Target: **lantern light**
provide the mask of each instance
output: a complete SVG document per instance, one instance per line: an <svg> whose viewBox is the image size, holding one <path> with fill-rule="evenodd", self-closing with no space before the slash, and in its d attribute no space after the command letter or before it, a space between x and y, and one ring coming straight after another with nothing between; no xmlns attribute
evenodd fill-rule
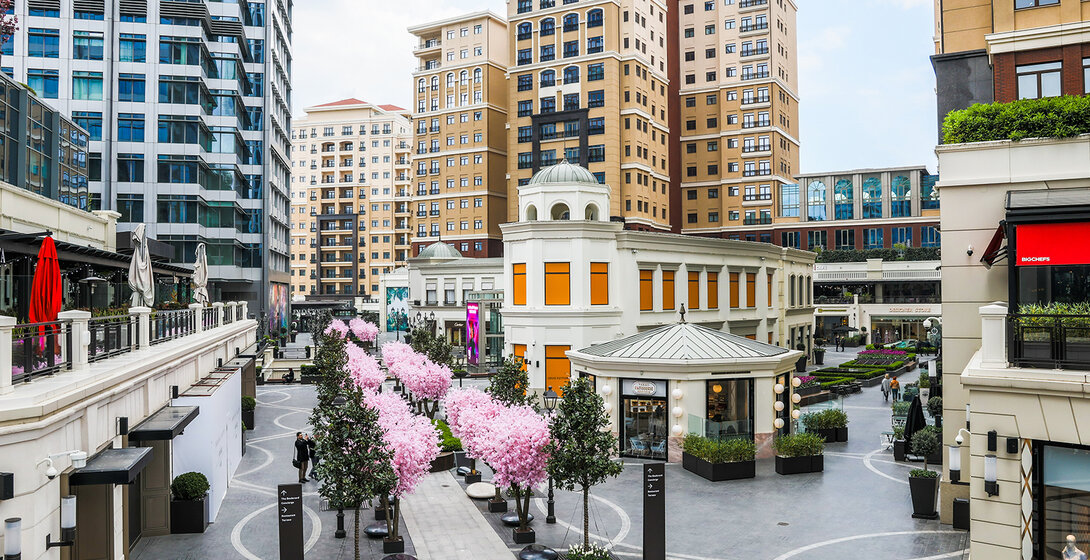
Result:
<svg viewBox="0 0 1090 560"><path fill-rule="evenodd" d="M792 418L797 420L799 419L801 415L801 411L799 409L796 409L792 410Z"/></svg>
<svg viewBox="0 0 1090 560"><path fill-rule="evenodd" d="M774 392L777 394L781 394L783 393L785 389L784 385L780 383L776 383L774 387Z"/></svg>
<svg viewBox="0 0 1090 560"><path fill-rule="evenodd" d="M799 387L801 384L801 379L798 377L792 377L792 379L791 383L792 387Z"/></svg>
<svg viewBox="0 0 1090 560"><path fill-rule="evenodd" d="M797 394L798 393L793 393L791 399L794 404L798 404L800 403L802 399L801 395Z"/></svg>
<svg viewBox="0 0 1090 560"><path fill-rule="evenodd" d="M774 421L774 425L776 429L780 429L784 427L784 420L781 418L776 418Z"/></svg>
<svg viewBox="0 0 1090 560"><path fill-rule="evenodd" d="M774 402L774 407L776 411L780 411L784 410L785 406L783 402L784 401L778 400Z"/></svg>

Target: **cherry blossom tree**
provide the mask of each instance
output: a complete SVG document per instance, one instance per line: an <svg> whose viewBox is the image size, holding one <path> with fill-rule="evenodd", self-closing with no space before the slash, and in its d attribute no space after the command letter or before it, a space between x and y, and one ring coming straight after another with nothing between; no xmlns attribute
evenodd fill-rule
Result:
<svg viewBox="0 0 1090 560"><path fill-rule="evenodd" d="M354 336L362 343L371 343L376 340L379 332L378 327L373 323L356 318L353 318L347 325Z"/></svg>
<svg viewBox="0 0 1090 560"><path fill-rule="evenodd" d="M346 367L349 379L360 389L374 391L378 389L386 379L386 375L381 369L377 360L356 344L348 342L345 349L347 357Z"/></svg>
<svg viewBox="0 0 1090 560"><path fill-rule="evenodd" d="M349 329L348 325L338 319L333 319L322 333L328 336L333 336L335 335L343 339L347 336Z"/></svg>
<svg viewBox="0 0 1090 560"><path fill-rule="evenodd" d="M416 352L407 345L396 343L388 343L382 346L382 354L391 375L396 376L409 391L421 410L430 418L434 418L440 401L450 388L453 373L448 366L433 362L422 354Z"/></svg>
<svg viewBox="0 0 1090 560"><path fill-rule="evenodd" d="M15 0L0 0L0 43L4 43L11 39L18 29L18 18L13 14L6 13L13 8L15 4Z"/></svg>
<svg viewBox="0 0 1090 560"><path fill-rule="evenodd" d="M550 440L549 426L545 419L528 406L504 407L494 418L488 430L484 432L478 442L478 447L494 472L493 483L498 487L509 487L515 495L516 510L520 522L518 532L529 531L528 524L529 506L533 487L545 481L547 477L548 447Z"/></svg>

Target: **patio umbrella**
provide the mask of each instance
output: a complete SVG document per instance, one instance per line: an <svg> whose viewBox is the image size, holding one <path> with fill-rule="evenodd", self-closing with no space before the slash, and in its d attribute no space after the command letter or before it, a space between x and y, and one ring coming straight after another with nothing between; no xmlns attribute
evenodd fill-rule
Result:
<svg viewBox="0 0 1090 560"><path fill-rule="evenodd" d="M837 333L845 333L859 331L859 329L855 327L841 325L836 327L832 329L832 332Z"/></svg>
<svg viewBox="0 0 1090 560"><path fill-rule="evenodd" d="M48 322L55 321L62 306L61 277L55 245L52 237L46 237L42 243L38 255L32 282L29 315L30 323Z"/></svg>
<svg viewBox="0 0 1090 560"><path fill-rule="evenodd" d="M135 307L140 306L151 307L154 303L154 279L151 267L150 257L145 236L146 225L141 222L131 234L133 246L133 253L129 271L129 285L132 290L131 306Z"/></svg>
<svg viewBox="0 0 1090 560"><path fill-rule="evenodd" d="M911 439L914 434L924 428L927 424L924 416L923 407L921 402L919 396L915 396L911 402L904 428L904 435L905 441L911 445Z"/></svg>
<svg viewBox="0 0 1090 560"><path fill-rule="evenodd" d="M204 243L199 243L196 249L196 258L194 266L193 283L196 288L193 295L195 302L207 307L209 303L209 295L207 290L208 272L207 266L206 247Z"/></svg>

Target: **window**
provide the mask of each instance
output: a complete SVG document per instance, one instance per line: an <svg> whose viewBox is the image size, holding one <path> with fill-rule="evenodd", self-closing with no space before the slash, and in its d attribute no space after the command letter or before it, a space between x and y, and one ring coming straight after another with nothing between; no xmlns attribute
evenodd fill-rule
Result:
<svg viewBox="0 0 1090 560"><path fill-rule="evenodd" d="M706 300L707 304L707 309L718 309L718 272L707 272Z"/></svg>
<svg viewBox="0 0 1090 560"><path fill-rule="evenodd" d="M119 56L121 61L126 62L146 62L146 36L141 34L131 34L121 33L119 40Z"/></svg>
<svg viewBox="0 0 1090 560"><path fill-rule="evenodd" d="M118 141L144 142L145 138L145 119L143 114L132 114L122 113L118 115Z"/></svg>
<svg viewBox="0 0 1090 560"><path fill-rule="evenodd" d="M59 58L59 29L50 29L30 28L28 32L28 56L34 57L53 58ZM7 45L11 44L10 38L6 44Z"/></svg>
<svg viewBox="0 0 1090 560"><path fill-rule="evenodd" d="M579 67L575 66L570 66L565 68L563 72L564 80L564 84L570 84L579 82Z"/></svg>
<svg viewBox="0 0 1090 560"><path fill-rule="evenodd" d="M852 180L847 178L842 178L837 181L834 186L834 211L835 219L840 220L849 220L853 218L854 201Z"/></svg>
<svg viewBox="0 0 1090 560"><path fill-rule="evenodd" d="M552 18L545 18L540 22L539 35L543 37L553 35L555 32L555 20Z"/></svg>
<svg viewBox="0 0 1090 560"><path fill-rule="evenodd" d="M531 74L525 74L517 76L517 91L528 91L533 89L533 78Z"/></svg>
<svg viewBox="0 0 1090 560"><path fill-rule="evenodd" d="M739 281L739 273L729 273L729 307L733 309L740 307L739 290L740 290Z"/></svg>
<svg viewBox="0 0 1090 560"><path fill-rule="evenodd" d="M1015 0L1015 9L1033 8L1036 7L1059 4L1061 0Z"/></svg>
<svg viewBox="0 0 1090 560"><path fill-rule="evenodd" d="M807 189L808 195L808 221L822 221L826 219L826 187L824 183L818 180L814 180L809 185Z"/></svg>
<svg viewBox="0 0 1090 560"><path fill-rule="evenodd" d="M807 234L807 249L813 251L816 249L824 249L828 247L827 238L827 231L809 231Z"/></svg>
<svg viewBox="0 0 1090 560"><path fill-rule="evenodd" d="M145 75L141 74L119 74L119 86L118 97L119 101L140 102L145 102Z"/></svg>
<svg viewBox="0 0 1090 560"><path fill-rule="evenodd" d="M79 100L103 100L103 74L99 72L73 71L73 83L72 98Z"/></svg>
<svg viewBox="0 0 1090 560"><path fill-rule="evenodd" d="M578 31L579 22L579 18L578 14L569 14L563 17L563 31L567 32L574 31Z"/></svg>
<svg viewBox="0 0 1090 560"><path fill-rule="evenodd" d="M513 305L526 305L526 263L512 264L512 270L513 290L512 299Z"/></svg>
<svg viewBox="0 0 1090 560"><path fill-rule="evenodd" d="M591 305L609 305L608 288L608 263L590 263L590 300Z"/></svg>
<svg viewBox="0 0 1090 560"><path fill-rule="evenodd" d="M118 221L127 222L144 222L144 197L140 194L117 194L117 209L121 216Z"/></svg>
<svg viewBox="0 0 1090 560"><path fill-rule="evenodd" d="M574 93L572 94L567 94L563 95L563 111L570 111L579 109L580 105L579 93Z"/></svg>
<svg viewBox="0 0 1090 560"><path fill-rule="evenodd" d="M756 308L756 273L746 273L746 308Z"/></svg>
<svg viewBox="0 0 1090 560"><path fill-rule="evenodd" d="M571 365L565 353L571 349L571 346L545 345L545 351L546 387L551 388L561 396L563 396L563 387L569 385L571 378Z"/></svg>
<svg viewBox="0 0 1090 560"><path fill-rule="evenodd" d="M883 236L883 229L879 228L866 228L864 231L864 249L878 249L884 247Z"/></svg>
<svg viewBox="0 0 1090 560"><path fill-rule="evenodd" d="M118 173L118 181L123 182L144 182L144 167L143 154L118 154L118 163L117 167ZM140 212L142 215L142 195L141 198L141 207Z"/></svg>
<svg viewBox="0 0 1090 560"><path fill-rule="evenodd" d="M653 310L653 270L639 270L639 277L640 301L640 311L646 311Z"/></svg>
<svg viewBox="0 0 1090 560"><path fill-rule="evenodd" d="M592 108L602 107L605 105L604 100L604 90L596 90L588 92L587 107Z"/></svg>
<svg viewBox="0 0 1090 560"><path fill-rule="evenodd" d="M566 58L579 56L579 41L566 41L563 45L563 56Z"/></svg>
<svg viewBox="0 0 1090 560"><path fill-rule="evenodd" d="M688 273L688 300L687 302L689 310L700 309L699 300L700 272L690 271Z"/></svg>
<svg viewBox="0 0 1090 560"><path fill-rule="evenodd" d="M675 271L670 271L664 270L662 273L662 310L675 310Z"/></svg>
<svg viewBox="0 0 1090 560"><path fill-rule="evenodd" d="M530 39L532 35L532 24L528 23L522 23L517 26L516 39L519 40L523 40Z"/></svg>
<svg viewBox="0 0 1090 560"><path fill-rule="evenodd" d="M853 229L839 229L835 231L834 246L835 250L855 250L855 240L854 236L855 232Z"/></svg>
<svg viewBox="0 0 1090 560"><path fill-rule="evenodd" d="M533 104L532 100L519 100L517 108L517 116L521 117L530 116L532 115L533 108Z"/></svg>
<svg viewBox="0 0 1090 560"><path fill-rule="evenodd" d="M1090 58L1083 58L1083 63L1084 93L1090 93Z"/></svg>
<svg viewBox="0 0 1090 560"><path fill-rule="evenodd" d="M920 247L940 247L940 235L938 229L934 226L921 226L921 238Z"/></svg>
<svg viewBox="0 0 1090 560"><path fill-rule="evenodd" d="M1061 96L1061 61L1037 64L1016 66L1018 95L1019 99L1030 99Z"/></svg>
<svg viewBox="0 0 1090 560"><path fill-rule="evenodd" d="M891 198L891 217L911 217L911 182L906 176L897 176L892 179L890 192Z"/></svg>
<svg viewBox="0 0 1090 560"><path fill-rule="evenodd" d="M517 52L517 65L524 65L532 63L532 49L527 48L525 49L519 49Z"/></svg>
<svg viewBox="0 0 1090 560"><path fill-rule="evenodd" d="M79 31L73 31L73 58L83 60L103 60L103 35L101 32Z"/></svg>
<svg viewBox="0 0 1090 560"><path fill-rule="evenodd" d="M879 177L870 177L863 181L862 192L863 199L862 206L862 217L865 219L878 218L882 218L882 186Z"/></svg>
<svg viewBox="0 0 1090 560"><path fill-rule="evenodd" d="M602 52L604 44L602 35L595 37L589 37L587 40L587 53L590 54L598 53Z"/></svg>
<svg viewBox="0 0 1090 560"><path fill-rule="evenodd" d="M74 111L72 114L74 122L89 132L91 140L102 140L102 112L92 112Z"/></svg>
<svg viewBox="0 0 1090 560"><path fill-rule="evenodd" d="M545 283L545 305L570 305L570 263L565 262L559 263L544 263Z"/></svg>
<svg viewBox="0 0 1090 560"><path fill-rule="evenodd" d="M587 81L596 81L604 79L604 63L597 63L588 65L587 70Z"/></svg>
<svg viewBox="0 0 1090 560"><path fill-rule="evenodd" d="M539 61L543 62L555 60L555 45L549 44L547 45L541 45L540 50Z"/></svg>

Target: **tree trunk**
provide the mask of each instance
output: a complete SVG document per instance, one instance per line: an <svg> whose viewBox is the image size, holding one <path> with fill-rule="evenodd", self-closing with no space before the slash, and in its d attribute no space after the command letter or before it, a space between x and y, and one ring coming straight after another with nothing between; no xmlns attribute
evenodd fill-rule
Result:
<svg viewBox="0 0 1090 560"><path fill-rule="evenodd" d="M523 528L526 529L528 524L529 512L530 500L532 495L532 491L530 487L527 487L525 491L525 496L523 504Z"/></svg>
<svg viewBox="0 0 1090 560"><path fill-rule="evenodd" d="M514 486L516 512L519 518L519 530L524 532L527 528L527 520L526 511L523 505L523 499L521 487Z"/></svg>
<svg viewBox="0 0 1090 560"><path fill-rule="evenodd" d="M354 508L354 560L360 560L359 543L359 508L358 506Z"/></svg>
<svg viewBox="0 0 1090 560"><path fill-rule="evenodd" d="M589 489L586 487L583 488L583 538L584 550L589 546Z"/></svg>
<svg viewBox="0 0 1090 560"><path fill-rule="evenodd" d="M387 506L387 512L388 534L392 540L397 540L398 536L400 513L400 500L396 496L393 501Z"/></svg>

